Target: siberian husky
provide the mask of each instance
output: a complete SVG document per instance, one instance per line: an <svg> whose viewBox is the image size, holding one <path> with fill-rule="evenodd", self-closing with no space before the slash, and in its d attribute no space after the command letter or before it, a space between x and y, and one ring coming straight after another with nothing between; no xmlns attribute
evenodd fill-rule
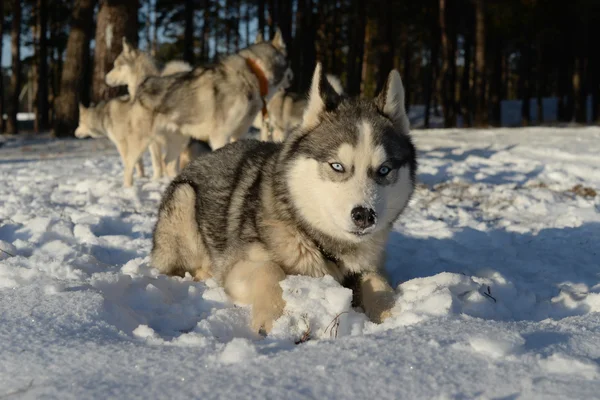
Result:
<svg viewBox="0 0 600 400"><path fill-rule="evenodd" d="M139 50L129 44L124 36L122 44L122 50L113 63L113 68L107 74L105 78L107 85L114 87L126 85L131 100L134 102L138 86L150 76L166 76L189 71L193 68L188 63L178 60L170 61L161 69L155 59L147 53ZM158 138L149 145L153 166L153 179L160 179L164 174L165 167L163 154L167 149L164 137L156 137ZM186 153L185 157L189 158L192 156ZM171 171L171 175L175 176L176 172ZM189 153L191 149L184 149Z"/></svg>
<svg viewBox="0 0 600 400"><path fill-rule="evenodd" d="M153 236L152 263L161 273L182 276L188 272L196 279L216 278L233 301L252 305L252 327L256 332L269 333L273 323L282 313L285 305L279 283L288 275L298 274L316 277L327 275L354 289L355 304L360 305L372 321L381 322L390 315L394 302L394 292L383 275L384 247L393 225L408 204L415 187L416 153L409 134L409 123L404 106L404 91L400 76L395 70L390 73L383 91L374 99L348 99L336 93L321 72L321 65L317 63L301 125L282 143L242 140L193 160L170 185L163 196Z"/></svg>
<svg viewBox="0 0 600 400"><path fill-rule="evenodd" d="M167 164L174 162L182 149L192 138L208 142L211 148L215 150L242 137L249 129L256 115L264 108L266 103L279 89L289 87L292 77L281 32L278 29L272 41L266 42L259 37L256 43L232 55L226 56L213 66L196 67L192 71L163 77L149 77L137 87L136 100L146 111L153 122L153 136L166 135L168 139Z"/></svg>

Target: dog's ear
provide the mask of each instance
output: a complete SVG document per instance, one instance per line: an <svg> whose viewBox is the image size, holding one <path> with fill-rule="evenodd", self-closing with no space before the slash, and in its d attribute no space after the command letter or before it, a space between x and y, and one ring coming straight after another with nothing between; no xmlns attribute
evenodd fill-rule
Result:
<svg viewBox="0 0 600 400"><path fill-rule="evenodd" d="M123 51L124 53L128 53L130 52L132 48L127 39L125 36L123 36L122 41L122 45Z"/></svg>
<svg viewBox="0 0 600 400"><path fill-rule="evenodd" d="M271 42L274 47L281 51L285 51L286 50L286 46L281 32L279 28L277 28L274 36Z"/></svg>
<svg viewBox="0 0 600 400"><path fill-rule="evenodd" d="M375 100L376 105L382 114L389 118L400 133L408 134L409 130L409 122L405 107L405 93L399 72L394 69L389 74L386 82L381 92Z"/></svg>
<svg viewBox="0 0 600 400"><path fill-rule="evenodd" d="M80 103L78 104L79 108L79 114L80 116L86 112L87 110L87 108L82 104Z"/></svg>
<svg viewBox="0 0 600 400"><path fill-rule="evenodd" d="M255 44L261 43L264 42L264 38L262 32L259 31L256 36L255 40Z"/></svg>
<svg viewBox="0 0 600 400"><path fill-rule="evenodd" d="M302 128L310 128L317 125L323 112L335 110L339 104L341 98L339 94L334 90L323 72L321 63L317 63L313 76L310 90L308 104L303 115Z"/></svg>

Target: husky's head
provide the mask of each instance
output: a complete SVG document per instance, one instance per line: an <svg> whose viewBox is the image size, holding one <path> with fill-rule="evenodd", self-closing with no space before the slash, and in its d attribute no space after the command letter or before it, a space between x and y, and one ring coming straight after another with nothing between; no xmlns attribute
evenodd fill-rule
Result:
<svg viewBox="0 0 600 400"><path fill-rule="evenodd" d="M390 73L384 88L377 98L371 100L342 98L331 86L322 72L321 65L317 64L314 74L308 102L301 126L285 142L279 171L289 191L294 212L308 226L335 239L350 242L359 242L380 231L389 229L406 206L413 192L416 167L416 153L409 135L409 124L404 105L404 90L399 73L395 69Z"/></svg>
<svg viewBox="0 0 600 400"><path fill-rule="evenodd" d="M97 115L92 107L88 108L79 103L79 119L78 126L75 131L75 136L78 138L82 138L89 137L96 138L105 136L103 132L98 129L99 124Z"/></svg>
<svg viewBox="0 0 600 400"><path fill-rule="evenodd" d="M111 71L109 71L105 77L106 84L113 87L125 85L130 86L137 85L139 81L150 75L158 75L158 69L153 59L147 54L137 49L129 44L125 37L123 37L122 50L115 60Z"/></svg>
<svg viewBox="0 0 600 400"><path fill-rule="evenodd" d="M257 63L263 72L269 84L269 92L268 99L280 89L285 89L289 87L293 78L293 74L288 61L285 42L279 29L277 29L272 41L264 41L261 34L257 35L255 43L249 47L240 51L240 55L245 58L250 59Z"/></svg>

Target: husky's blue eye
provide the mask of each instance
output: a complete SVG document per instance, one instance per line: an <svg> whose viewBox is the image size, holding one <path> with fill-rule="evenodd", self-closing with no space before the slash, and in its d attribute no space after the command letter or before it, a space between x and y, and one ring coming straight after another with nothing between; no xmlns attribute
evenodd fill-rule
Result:
<svg viewBox="0 0 600 400"><path fill-rule="evenodd" d="M379 168L378 173L381 176L386 176L391 170L390 168L386 166L383 166Z"/></svg>
<svg viewBox="0 0 600 400"><path fill-rule="evenodd" d="M330 165L332 169L333 169L337 172L343 173L345 170L342 164L338 163L331 163Z"/></svg>

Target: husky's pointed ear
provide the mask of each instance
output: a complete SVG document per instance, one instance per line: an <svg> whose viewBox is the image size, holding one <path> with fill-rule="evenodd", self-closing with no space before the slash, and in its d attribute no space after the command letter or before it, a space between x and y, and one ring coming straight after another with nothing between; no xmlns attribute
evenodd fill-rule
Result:
<svg viewBox="0 0 600 400"><path fill-rule="evenodd" d="M375 103L380 111L391 120L397 130L401 133L408 134L409 130L409 121L405 109L405 94L404 89L399 72L394 69L389 74L383 89L379 95L375 100Z"/></svg>
<svg viewBox="0 0 600 400"><path fill-rule="evenodd" d="M78 104L79 108L79 115L81 115L87 110L85 106L81 103Z"/></svg>
<svg viewBox="0 0 600 400"><path fill-rule="evenodd" d="M264 38L262 32L259 31L256 36L255 40L255 44L261 43L264 42Z"/></svg>
<svg viewBox="0 0 600 400"><path fill-rule="evenodd" d="M321 63L317 63L313 76L310 90L308 103L303 116L302 127L305 128L310 128L315 126L318 124L321 114L326 111L332 111L337 107L341 99L340 95L333 89L323 73Z"/></svg>
<svg viewBox="0 0 600 400"><path fill-rule="evenodd" d="M131 51L131 47L126 37L124 36L123 35L122 41L122 45L123 51L124 53L128 53Z"/></svg>
<svg viewBox="0 0 600 400"><path fill-rule="evenodd" d="M285 50L286 46L281 32L279 28L276 28L276 31L274 36L271 42L273 46L280 50Z"/></svg>

